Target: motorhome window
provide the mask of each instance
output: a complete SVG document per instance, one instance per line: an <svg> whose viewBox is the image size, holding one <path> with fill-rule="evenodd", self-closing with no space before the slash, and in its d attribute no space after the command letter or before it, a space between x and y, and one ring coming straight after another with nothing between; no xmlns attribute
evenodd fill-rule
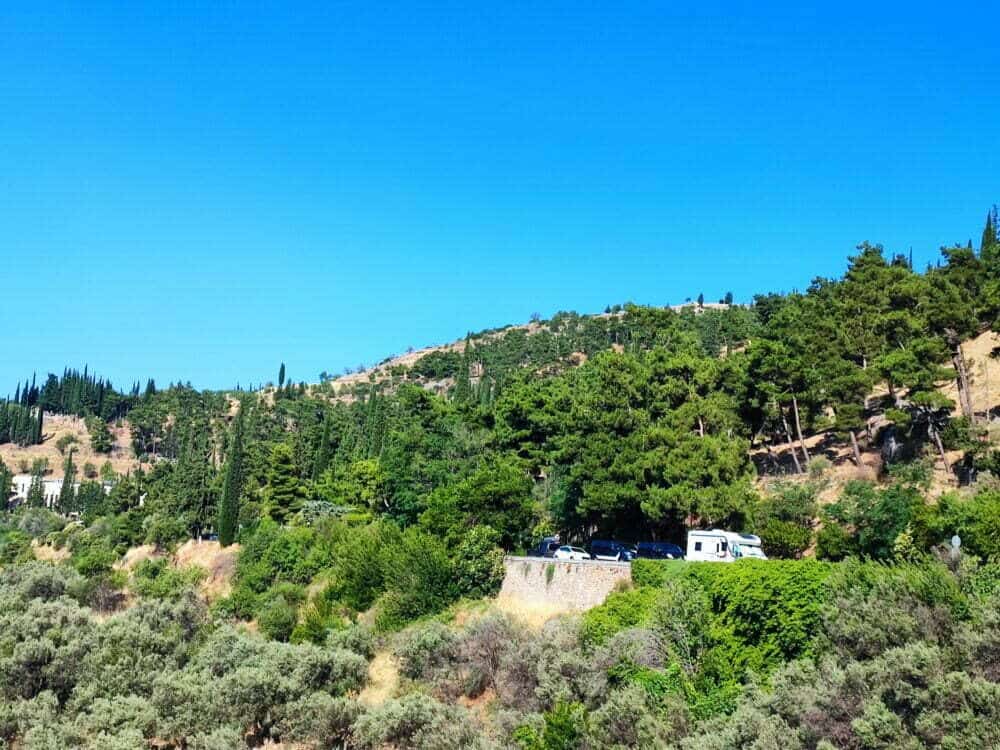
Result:
<svg viewBox="0 0 1000 750"><path fill-rule="evenodd" d="M720 549L724 552L727 548L727 541L723 540L720 545Z"/></svg>
<svg viewBox="0 0 1000 750"><path fill-rule="evenodd" d="M701 551L702 549L702 543L700 542L696 542L695 545L695 551Z"/></svg>

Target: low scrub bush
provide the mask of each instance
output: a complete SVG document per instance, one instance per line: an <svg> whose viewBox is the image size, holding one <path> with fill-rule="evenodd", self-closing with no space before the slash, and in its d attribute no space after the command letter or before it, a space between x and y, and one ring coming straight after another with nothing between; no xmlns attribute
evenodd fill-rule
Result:
<svg viewBox="0 0 1000 750"><path fill-rule="evenodd" d="M205 579L207 573L200 567L175 568L165 559L143 560L133 572L130 587L132 591L141 597L173 600L179 598L185 590L195 587Z"/></svg>

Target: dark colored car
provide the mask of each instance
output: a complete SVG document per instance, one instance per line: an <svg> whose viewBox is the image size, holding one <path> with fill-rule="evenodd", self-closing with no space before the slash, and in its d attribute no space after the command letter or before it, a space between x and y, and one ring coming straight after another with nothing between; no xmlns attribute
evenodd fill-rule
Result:
<svg viewBox="0 0 1000 750"><path fill-rule="evenodd" d="M546 537L539 542L536 546L527 551L528 556L553 558L561 544L556 537Z"/></svg>
<svg viewBox="0 0 1000 750"><path fill-rule="evenodd" d="M638 558L657 559L683 559L684 555L684 550L679 546L671 543L663 542L639 542L636 547L636 553Z"/></svg>
<svg viewBox="0 0 1000 750"><path fill-rule="evenodd" d="M592 559L611 561L631 561L635 556L635 549L630 545L612 540L591 540L589 551Z"/></svg>

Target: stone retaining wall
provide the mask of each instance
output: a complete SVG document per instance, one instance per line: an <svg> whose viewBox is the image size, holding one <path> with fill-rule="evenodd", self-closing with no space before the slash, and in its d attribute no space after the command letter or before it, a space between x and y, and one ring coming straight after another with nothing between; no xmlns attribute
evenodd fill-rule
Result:
<svg viewBox="0 0 1000 750"><path fill-rule="evenodd" d="M548 558L526 557L506 557L505 562L505 577L498 598L498 605L509 610L532 610L555 614L567 612L581 612L601 604L620 581L631 582L631 565L626 563L595 561L560 561Z"/></svg>

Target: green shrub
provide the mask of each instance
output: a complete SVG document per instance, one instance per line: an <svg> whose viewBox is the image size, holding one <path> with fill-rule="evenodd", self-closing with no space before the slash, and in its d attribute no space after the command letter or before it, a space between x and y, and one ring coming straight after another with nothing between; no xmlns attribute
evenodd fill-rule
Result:
<svg viewBox="0 0 1000 750"><path fill-rule="evenodd" d="M735 639L733 659L749 663L758 657L761 664L774 666L782 660L789 660L811 653L827 591L824 583L830 572L829 564L815 561L770 561L744 560L733 564L721 565L708 591L717 617L717 624ZM742 653L756 649L758 654Z"/></svg>
<svg viewBox="0 0 1000 750"><path fill-rule="evenodd" d="M213 609L220 617L249 620L253 618L258 609L261 596L252 591L247 585L236 585L229 596L218 600L214 605Z"/></svg>
<svg viewBox="0 0 1000 750"><path fill-rule="evenodd" d="M772 484L768 495L761 499L755 512L756 523L762 525L772 520L794 523L803 526L810 525L816 516L818 496L823 487L823 483L816 481L801 482L785 481ZM814 460L820 460L821 456Z"/></svg>
<svg viewBox="0 0 1000 750"><path fill-rule="evenodd" d="M177 543L190 537L188 529L183 519L159 513L154 513L146 518L142 525L145 531L145 543L154 545L162 549L166 549Z"/></svg>
<svg viewBox="0 0 1000 750"><path fill-rule="evenodd" d="M477 526L466 532L456 551L453 562L455 578L460 595L471 597L493 596L499 591L504 575L504 551L499 547L500 533L488 526Z"/></svg>
<svg viewBox="0 0 1000 750"><path fill-rule="evenodd" d="M332 599L321 592L319 596L314 596L311 600L299 609L299 619L292 634L290 639L292 643L309 642L318 645L327 642L329 634L334 630L345 627L347 622Z"/></svg>
<svg viewBox="0 0 1000 750"><path fill-rule="evenodd" d="M970 616L970 604L954 575L941 563L900 564L888 565L876 562L851 559L836 565L826 582L827 600L822 612L821 632L825 647L845 657L856 659L868 659L877 657L893 647L916 641L943 644L953 641L956 624Z"/></svg>
<svg viewBox="0 0 1000 750"><path fill-rule="evenodd" d="M414 679L428 676L433 669L444 666L455 658L458 639L455 632L447 626L434 620L416 623L408 628L396 638L394 653L399 661L401 674Z"/></svg>
<svg viewBox="0 0 1000 750"><path fill-rule="evenodd" d="M204 569L197 567L175 568L165 559L143 560L132 573L131 590L141 597L174 600L181 596L183 592L198 585L206 576Z"/></svg>
<svg viewBox="0 0 1000 750"><path fill-rule="evenodd" d="M625 629L648 624L651 620L659 592L652 587L644 587L625 592L611 594L602 605L587 611L582 618L581 633L583 640L590 645L600 645L606 643L611 637Z"/></svg>
<svg viewBox="0 0 1000 750"><path fill-rule="evenodd" d="M793 522L771 519L758 529L763 549L769 558L786 559L798 559L809 546L812 536L811 530Z"/></svg>
<svg viewBox="0 0 1000 750"><path fill-rule="evenodd" d="M17 562L26 562L32 560L34 556L31 546L31 537L27 534L18 530L0 529L0 564L7 565Z"/></svg>
<svg viewBox="0 0 1000 750"><path fill-rule="evenodd" d="M581 741L587 731L587 714L584 706L578 703L566 703L560 702L544 715L544 724L540 732L534 727L524 725L514 733L514 738L523 750L575 750L581 746Z"/></svg>
<svg viewBox="0 0 1000 750"><path fill-rule="evenodd" d="M858 547L854 536L840 524L827 520L817 534L816 554L819 559L836 562L843 560L850 556L858 554Z"/></svg>
<svg viewBox="0 0 1000 750"><path fill-rule="evenodd" d="M261 631L271 639L279 641L288 641L291 636L296 624L297 618L297 609L282 596L276 596L266 600L257 615L257 621Z"/></svg>
<svg viewBox="0 0 1000 750"><path fill-rule="evenodd" d="M97 536L89 532L85 532L74 536L71 545L71 556L70 561L74 568L84 576L91 577L107 574L119 557L107 538L103 536Z"/></svg>

